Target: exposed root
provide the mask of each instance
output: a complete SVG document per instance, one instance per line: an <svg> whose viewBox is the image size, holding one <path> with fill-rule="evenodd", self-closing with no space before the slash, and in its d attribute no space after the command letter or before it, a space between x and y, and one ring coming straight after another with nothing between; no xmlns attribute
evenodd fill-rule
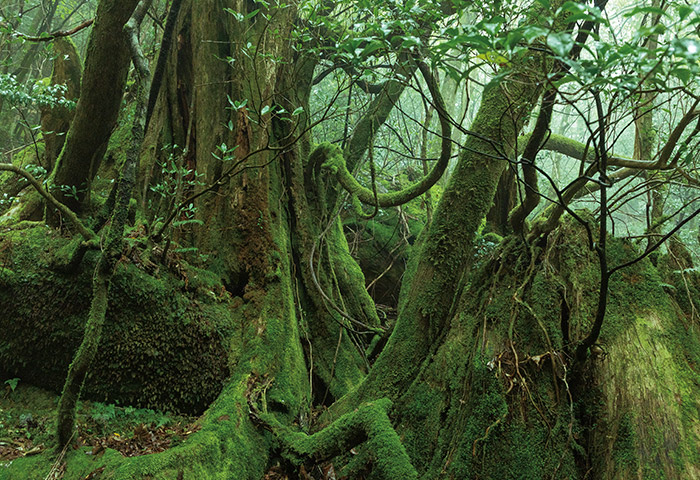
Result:
<svg viewBox="0 0 700 480"><path fill-rule="evenodd" d="M307 470L313 466L323 463L348 452L359 445L364 444L376 478L388 480L403 479L417 479L418 475L389 419L388 412L392 405L390 400L384 399L365 404L352 412L342 416L319 432L309 435L295 430L279 422L273 415L265 413L264 392L271 385L271 380L266 378L261 381L252 375L247 394L251 418L255 424L272 432L277 443L280 455L293 465ZM257 404L262 400L262 406Z"/></svg>
<svg viewBox="0 0 700 480"><path fill-rule="evenodd" d="M476 457L476 452L477 444L481 442L485 442L488 438L489 432L498 425L500 424L503 419L505 419L508 414L508 410L505 413L490 425L487 428L483 436L474 440L472 448L472 455Z"/></svg>

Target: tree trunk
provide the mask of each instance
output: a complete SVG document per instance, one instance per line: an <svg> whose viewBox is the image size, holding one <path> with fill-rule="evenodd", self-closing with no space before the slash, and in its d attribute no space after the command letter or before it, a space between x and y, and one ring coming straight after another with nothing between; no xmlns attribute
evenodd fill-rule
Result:
<svg viewBox="0 0 700 480"><path fill-rule="evenodd" d="M57 199L75 211L80 212L90 189L91 182L96 174L122 105L122 97L130 62L130 55L125 34L123 28L133 12L139 0L127 0L118 2L100 1L88 44L86 58L81 87L81 93L70 130L52 176L53 192ZM53 225L57 225L59 218L49 209L48 218Z"/></svg>
<svg viewBox="0 0 700 480"><path fill-rule="evenodd" d="M60 38L54 39L54 48L55 56L51 83L55 85L66 85L64 96L67 100L77 101L80 96L81 72L81 62L73 42L68 38ZM73 117L73 112L65 107L57 106L52 108L42 109L41 124L45 145L45 162L44 166L48 171L52 170L65 142L65 137Z"/></svg>

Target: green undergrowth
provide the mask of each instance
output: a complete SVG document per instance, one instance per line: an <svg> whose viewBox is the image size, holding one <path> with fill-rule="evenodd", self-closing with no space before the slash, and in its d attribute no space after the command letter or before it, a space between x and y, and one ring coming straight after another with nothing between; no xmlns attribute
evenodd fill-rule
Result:
<svg viewBox="0 0 700 480"><path fill-rule="evenodd" d="M138 267L138 258L126 256L118 263L112 282L104 335L83 392L89 398L134 406L194 413L202 412L218 394L229 372L228 339L236 327L232 319L234 313L223 299L223 292L214 288L195 270L182 269L174 274L162 269L149 273ZM0 328L9 341L0 344L0 375L20 378L58 393L62 387L68 365L81 339L91 297L91 280L97 252L88 253L76 273L62 273L48 268L57 253L69 240L40 225L4 231L0 241L0 264L2 268L0 296Z"/></svg>
<svg viewBox="0 0 700 480"><path fill-rule="evenodd" d="M8 388L0 398L0 478L31 478L41 476L36 470L38 464L46 471L46 465L53 457L55 446L55 425L58 396L51 392L26 384L20 378L14 389ZM123 449L125 454L134 455L149 453L154 449L174 446L185 441L187 435L191 433L190 418L152 410L86 401L81 401L77 411L77 441L81 455L102 455L106 445ZM137 435L141 436L141 451L135 450L131 445ZM32 473L22 474L23 468L28 468ZM4 470L8 472L9 477L3 477Z"/></svg>
<svg viewBox="0 0 700 480"><path fill-rule="evenodd" d="M200 480L226 478L261 478L266 464L268 446L252 424L246 419L247 406L244 401L246 380L243 376L239 382L230 385L191 429L195 432L171 442L170 448L158 453L127 458L114 448L96 449L90 445L68 450L63 457L50 448L43 448L39 453L14 459L10 462L0 462L0 480L44 480L55 467L60 472L59 477L68 480L82 480L86 478L99 478L103 480L166 479ZM83 402L78 412L78 424L93 424L96 420L103 421L103 429L108 436L113 437L117 434L127 439L134 435L133 431L145 422L179 422L181 418L145 410L116 408L114 416L109 405ZM3 400L2 409L8 400L22 406L11 411L32 411L35 417L49 426L43 430L52 431L53 414L57 397L34 388L28 387L15 393L14 399ZM49 439L44 447L52 446Z"/></svg>

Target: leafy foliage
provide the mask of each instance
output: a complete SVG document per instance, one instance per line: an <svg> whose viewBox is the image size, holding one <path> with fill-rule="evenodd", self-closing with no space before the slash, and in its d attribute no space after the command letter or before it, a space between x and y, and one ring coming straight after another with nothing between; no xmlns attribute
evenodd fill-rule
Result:
<svg viewBox="0 0 700 480"><path fill-rule="evenodd" d="M0 74L0 98L7 101L17 107L26 107L30 106L47 107L61 106L67 108L75 108L75 101L65 97L66 89L65 85L50 84L46 79L37 81L29 85L18 82L16 77L11 74Z"/></svg>

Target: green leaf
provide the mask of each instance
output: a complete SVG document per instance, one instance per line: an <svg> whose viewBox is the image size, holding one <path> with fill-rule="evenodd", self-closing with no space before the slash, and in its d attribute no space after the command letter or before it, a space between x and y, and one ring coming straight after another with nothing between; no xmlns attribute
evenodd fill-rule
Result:
<svg viewBox="0 0 700 480"><path fill-rule="evenodd" d="M304 112L304 108L302 107L298 107L292 112L292 116L297 116Z"/></svg>
<svg viewBox="0 0 700 480"><path fill-rule="evenodd" d="M244 15L230 8L224 8L224 12L225 11L233 16L237 21L241 22L245 19Z"/></svg>
<svg viewBox="0 0 700 480"><path fill-rule="evenodd" d="M484 87L483 92L484 97L487 93L494 88L499 86L502 80L506 77L508 73L506 72L502 72L492 78Z"/></svg>
<svg viewBox="0 0 700 480"><path fill-rule="evenodd" d="M668 73L673 76L674 76L678 79L685 84L689 83L693 75L690 69L682 67L678 67L673 69Z"/></svg>
<svg viewBox="0 0 700 480"><path fill-rule="evenodd" d="M466 45L470 46L478 50L483 51L489 51L492 47L491 43L487 37L482 35L466 35L461 37L460 38L461 42Z"/></svg>
<svg viewBox="0 0 700 480"><path fill-rule="evenodd" d="M412 36L405 36L407 37L403 37L403 41L401 45L401 48L408 48L421 45L421 41L418 37Z"/></svg>
<svg viewBox="0 0 700 480"><path fill-rule="evenodd" d="M693 13L693 8L690 7L686 5L681 5L677 7L678 13L678 14L681 21L685 20L689 15Z"/></svg>
<svg viewBox="0 0 700 480"><path fill-rule="evenodd" d="M573 82L578 82L579 80L577 77L571 74L568 74L563 77L555 82L555 87L559 88L564 85Z"/></svg>
<svg viewBox="0 0 700 480"><path fill-rule="evenodd" d="M598 18L588 13L582 12L578 12L572 14L567 17L567 22L571 23L579 21L594 21Z"/></svg>
<svg viewBox="0 0 700 480"><path fill-rule="evenodd" d="M507 48L511 50L518 45L520 41L524 36L524 32L517 30L508 33L505 40L505 44Z"/></svg>
<svg viewBox="0 0 700 480"><path fill-rule="evenodd" d="M172 224L173 227L177 227L190 224L200 225L204 225L203 221L199 219L184 219L186 220L174 221Z"/></svg>
<svg viewBox="0 0 700 480"><path fill-rule="evenodd" d="M661 16L665 16L668 14L662 9L657 7L649 6L637 6L630 11L624 14L625 17L629 17L641 14L649 14Z"/></svg>
<svg viewBox="0 0 700 480"><path fill-rule="evenodd" d="M564 32L558 32L556 33L550 33L547 38L547 44L557 56L562 57L567 57L574 45L574 40L571 34Z"/></svg>
<svg viewBox="0 0 700 480"><path fill-rule="evenodd" d="M370 43L369 42L361 52L359 56L366 58L367 57L374 52L380 49L384 46L384 43L378 40L372 40Z"/></svg>
<svg viewBox="0 0 700 480"><path fill-rule="evenodd" d="M270 107L269 105L265 105L262 109L260 113L261 117L270 111Z"/></svg>
<svg viewBox="0 0 700 480"><path fill-rule="evenodd" d="M11 378L13 379L6 380L4 383L8 385L10 388L12 392L14 392L20 380L20 378Z"/></svg>
<svg viewBox="0 0 700 480"><path fill-rule="evenodd" d="M260 10L261 9L255 9L255 10L249 13L245 16L245 19L250 19L254 17Z"/></svg>
<svg viewBox="0 0 700 480"><path fill-rule="evenodd" d="M528 43L531 43L537 38L545 36L549 33L549 30L541 27L535 26L526 26L522 31L522 36L526 39Z"/></svg>

